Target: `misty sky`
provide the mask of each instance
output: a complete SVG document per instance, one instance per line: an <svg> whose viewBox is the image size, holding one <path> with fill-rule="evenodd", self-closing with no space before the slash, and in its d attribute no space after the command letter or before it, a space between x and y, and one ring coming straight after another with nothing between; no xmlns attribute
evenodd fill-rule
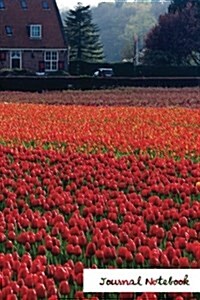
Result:
<svg viewBox="0 0 200 300"><path fill-rule="evenodd" d="M68 0L56 0L57 4L59 8L60 9L64 8L68 8L73 9L76 5L79 1L80 2L84 5L97 6L99 2L114 2L114 0L105 1L101 0L81 0L83 1L72 0L66 1Z"/></svg>

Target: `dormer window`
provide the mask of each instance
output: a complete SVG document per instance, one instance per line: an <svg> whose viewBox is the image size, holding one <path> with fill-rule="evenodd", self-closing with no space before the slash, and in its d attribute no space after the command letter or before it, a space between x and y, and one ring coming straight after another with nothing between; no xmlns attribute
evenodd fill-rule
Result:
<svg viewBox="0 0 200 300"><path fill-rule="evenodd" d="M6 9L5 8L4 0L0 0L0 10L2 9Z"/></svg>
<svg viewBox="0 0 200 300"><path fill-rule="evenodd" d="M42 26L40 25L30 25L30 38L37 39L41 39L42 37Z"/></svg>
<svg viewBox="0 0 200 300"><path fill-rule="evenodd" d="M42 8L45 10L49 9L49 5L47 1L42 1Z"/></svg>
<svg viewBox="0 0 200 300"><path fill-rule="evenodd" d="M5 30L7 35L10 36L12 36L13 32L12 26L5 26Z"/></svg>
<svg viewBox="0 0 200 300"><path fill-rule="evenodd" d="M26 0L22 0L20 1L21 7L24 11L25 10L27 9L27 4Z"/></svg>

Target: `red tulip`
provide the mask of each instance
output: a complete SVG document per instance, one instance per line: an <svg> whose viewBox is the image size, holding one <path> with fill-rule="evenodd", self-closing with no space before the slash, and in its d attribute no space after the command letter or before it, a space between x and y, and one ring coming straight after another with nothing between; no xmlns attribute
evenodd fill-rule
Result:
<svg viewBox="0 0 200 300"><path fill-rule="evenodd" d="M142 300L157 300L158 299L156 294L154 293L145 293L143 294L142 295Z"/></svg>
<svg viewBox="0 0 200 300"><path fill-rule="evenodd" d="M86 257L90 257L94 255L96 250L96 247L94 243L93 242L89 242L86 248Z"/></svg>
<svg viewBox="0 0 200 300"><path fill-rule="evenodd" d="M10 250L13 249L14 246L12 241L11 240L7 240L9 241L6 241L6 245L5 243L6 249Z"/></svg>
<svg viewBox="0 0 200 300"><path fill-rule="evenodd" d="M176 250L172 247L168 247L166 250L166 254L170 261L176 256Z"/></svg>
<svg viewBox="0 0 200 300"><path fill-rule="evenodd" d="M46 251L46 249L44 245L39 245L38 248L38 254L41 255L45 255Z"/></svg>
<svg viewBox="0 0 200 300"><path fill-rule="evenodd" d="M82 235L78 237L78 244L82 247L86 245L87 244L87 240L85 236L86 235Z"/></svg>
<svg viewBox="0 0 200 300"><path fill-rule="evenodd" d="M167 256L168 255L162 254L160 259L161 265L163 268L167 268L170 267L170 262Z"/></svg>
<svg viewBox="0 0 200 300"><path fill-rule="evenodd" d="M133 253L136 251L136 246L135 242L131 239L129 239L128 243L126 245L127 249Z"/></svg>
<svg viewBox="0 0 200 300"><path fill-rule="evenodd" d="M117 257L116 262L118 266L121 266L123 263L123 261L121 257Z"/></svg>
<svg viewBox="0 0 200 300"><path fill-rule="evenodd" d="M14 294L9 294L6 296L6 300L17 300L17 296Z"/></svg>
<svg viewBox="0 0 200 300"><path fill-rule="evenodd" d="M6 235L2 232L5 230L5 226L0 226L0 242L3 243L6 239Z"/></svg>
<svg viewBox="0 0 200 300"><path fill-rule="evenodd" d="M8 296L14 293L13 292L13 291L10 285L3 287L2 292L2 299L7 299Z"/></svg>
<svg viewBox="0 0 200 300"><path fill-rule="evenodd" d="M29 271L27 267L20 267L18 271L18 279L22 279L21 278L23 279L26 278L29 273Z"/></svg>
<svg viewBox="0 0 200 300"><path fill-rule="evenodd" d="M72 244L68 244L66 247L66 250L68 254L73 254L74 252L74 246Z"/></svg>
<svg viewBox="0 0 200 300"><path fill-rule="evenodd" d="M74 261L71 259L70 259L65 263L67 264L65 264L67 268L72 269L74 268Z"/></svg>
<svg viewBox="0 0 200 300"><path fill-rule="evenodd" d="M59 290L62 295L66 295L70 293L70 287L68 281L61 281L59 285Z"/></svg>
<svg viewBox="0 0 200 300"><path fill-rule="evenodd" d="M179 260L179 264L181 268L189 268L190 263L189 262L188 258L186 257L180 257Z"/></svg>
<svg viewBox="0 0 200 300"><path fill-rule="evenodd" d="M12 289L14 294L19 294L20 288L20 286L16 283L18 282L14 281L10 283L10 285Z"/></svg>
<svg viewBox="0 0 200 300"><path fill-rule="evenodd" d="M22 296L27 295L28 289L29 288L25 285L24 285L20 287L19 293L20 297L24 297Z"/></svg>
<svg viewBox="0 0 200 300"><path fill-rule="evenodd" d="M151 256L149 260L150 266L155 267L159 267L160 266L160 262L158 258L154 256Z"/></svg>
<svg viewBox="0 0 200 300"><path fill-rule="evenodd" d="M100 258L100 260L104 258L104 252L102 250L98 249L97 249L95 253L95 255L99 260Z"/></svg>
<svg viewBox="0 0 200 300"><path fill-rule="evenodd" d="M126 247L122 246L118 249L118 256L122 258L125 258L126 256L127 251L128 251Z"/></svg>
<svg viewBox="0 0 200 300"><path fill-rule="evenodd" d="M28 289L26 295L27 296L27 300L30 300L28 299L33 300L37 300L37 294L35 289Z"/></svg>
<svg viewBox="0 0 200 300"><path fill-rule="evenodd" d="M75 294L75 300L83 300L84 299L84 295L83 291L76 291Z"/></svg>
<svg viewBox="0 0 200 300"><path fill-rule="evenodd" d="M24 281L27 287L29 288L34 287L34 274L30 273L24 278Z"/></svg>
<svg viewBox="0 0 200 300"><path fill-rule="evenodd" d="M179 267L180 262L179 264L179 258L176 256L172 258L172 262L171 263L173 267Z"/></svg>
<svg viewBox="0 0 200 300"><path fill-rule="evenodd" d="M129 292L125 293L120 293L119 298L119 300L132 300L134 296L134 294L132 293L127 293Z"/></svg>
<svg viewBox="0 0 200 300"><path fill-rule="evenodd" d="M141 253L137 253L135 256L135 260L137 264L142 265L144 264L144 257Z"/></svg>
<svg viewBox="0 0 200 300"><path fill-rule="evenodd" d="M181 218L180 216L179 223L181 226L187 226L188 224L188 219L184 216L182 216Z"/></svg>
<svg viewBox="0 0 200 300"><path fill-rule="evenodd" d="M42 298L46 298L47 296L46 286L45 288L44 284L41 283L37 283L35 287L36 292L37 296L37 297Z"/></svg>
<svg viewBox="0 0 200 300"><path fill-rule="evenodd" d="M79 256L82 254L82 250L80 246L78 245L77 244L74 248L74 252L73 250L74 255Z"/></svg>
<svg viewBox="0 0 200 300"><path fill-rule="evenodd" d="M83 284L83 273L78 273L75 278L76 281L79 286L82 286Z"/></svg>
<svg viewBox="0 0 200 300"><path fill-rule="evenodd" d="M131 252L127 250L125 260L128 262L132 262L134 260L133 256Z"/></svg>
<svg viewBox="0 0 200 300"><path fill-rule="evenodd" d="M74 266L74 270L75 274L82 273L84 268L84 266L82 262L81 261L77 261L79 262L76 262Z"/></svg>
<svg viewBox="0 0 200 300"><path fill-rule="evenodd" d="M56 296L58 291L57 290L56 286L53 284L51 285L47 285L47 295L48 297L55 296Z"/></svg>
<svg viewBox="0 0 200 300"><path fill-rule="evenodd" d="M141 239L139 237L135 237L134 240L134 241L136 245L136 246L140 246L141 244Z"/></svg>
<svg viewBox="0 0 200 300"><path fill-rule="evenodd" d="M59 255L61 250L59 249L61 248L56 245L53 245L51 250L52 254L57 256L58 255Z"/></svg>
<svg viewBox="0 0 200 300"><path fill-rule="evenodd" d="M55 273L54 275L56 280L59 281L68 280L69 276L69 272L68 272L67 268L64 267L60 265L59 265L57 266L56 267Z"/></svg>

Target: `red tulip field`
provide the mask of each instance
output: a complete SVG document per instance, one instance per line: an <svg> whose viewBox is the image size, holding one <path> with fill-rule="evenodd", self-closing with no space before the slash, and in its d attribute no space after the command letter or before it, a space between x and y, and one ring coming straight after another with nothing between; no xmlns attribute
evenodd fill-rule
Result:
<svg viewBox="0 0 200 300"><path fill-rule="evenodd" d="M77 300L200 300L200 293L115 293L87 294L83 293L83 268L129 268L133 269L152 268L191 268L200 269L200 93L198 89L167 90L143 89L123 89L118 91L58 92L35 94L12 92L0 92L0 300L72 299Z"/></svg>

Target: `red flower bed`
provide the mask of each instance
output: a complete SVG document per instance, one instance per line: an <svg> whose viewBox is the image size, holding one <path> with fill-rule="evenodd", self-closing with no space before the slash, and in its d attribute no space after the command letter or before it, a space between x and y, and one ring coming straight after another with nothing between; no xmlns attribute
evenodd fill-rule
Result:
<svg viewBox="0 0 200 300"><path fill-rule="evenodd" d="M0 104L0 110L1 120L0 133L1 141L15 145L42 146L46 146L84 152L112 151L125 152L144 152L161 154L182 156L187 155L199 155L200 151L200 111L196 109L170 108L103 107L69 106L56 106L25 104Z"/></svg>
<svg viewBox="0 0 200 300"><path fill-rule="evenodd" d="M88 295L83 293L83 268L200 268L200 111L192 108L199 107L197 89L186 89L179 95L177 90L135 89L134 93L127 90L90 92L84 93L80 92L36 94L10 93L5 92L0 94L0 106L0 261L0 299L20 299L24 300L45 299L138 300L176 300L199 300L199 294L185 293L140 293L102 294ZM11 101L16 102L65 103L100 104L115 105L118 107L108 107L24 104L17 103L7 104ZM145 106L187 106L191 108L168 108L142 107ZM134 104L141 107L127 107L132 104L134 94Z"/></svg>
<svg viewBox="0 0 200 300"><path fill-rule="evenodd" d="M152 159L147 156L136 157L132 155L122 157L117 159L113 154L86 154L70 153L62 154L55 151L33 150L26 150L22 148L1 147L0 184L1 192L0 205L1 209L0 218L0 268L1 272L0 289L0 296L7 299L15 299L15 295L20 296L24 299L57 299L65 295L78 299L77 291L81 292L83 279L82 274L84 267L103 268L141 268L149 267L200 268L200 186L200 165L189 160L175 161L169 158L158 158ZM143 295L136 299L160 299L158 295ZM119 299L135 299L135 296L124 298L122 293ZM172 295L167 295L168 299L180 299ZM182 299L192 299L190 294Z"/></svg>

